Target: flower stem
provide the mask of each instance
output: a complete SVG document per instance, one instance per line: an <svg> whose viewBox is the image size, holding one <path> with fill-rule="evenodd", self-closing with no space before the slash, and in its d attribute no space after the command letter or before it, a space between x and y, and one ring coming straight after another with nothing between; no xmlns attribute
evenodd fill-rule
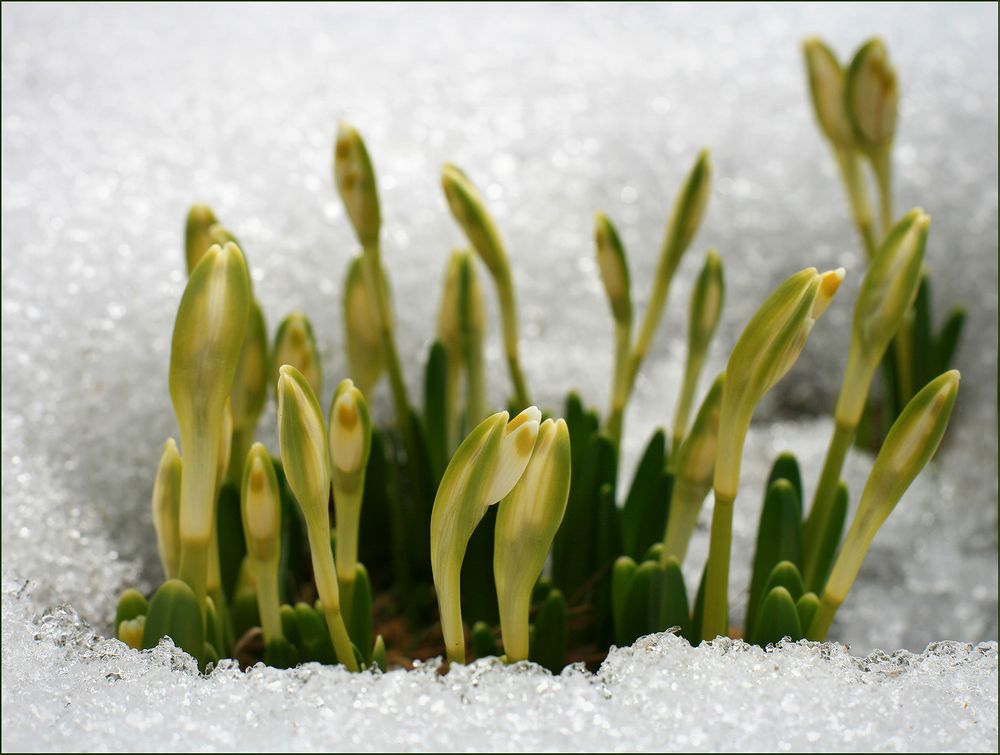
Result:
<svg viewBox="0 0 1000 755"><path fill-rule="evenodd" d="M804 545L803 552L803 579L809 590L815 590L819 587L815 582L823 577L815 572L819 567L820 548L819 544L828 525L841 473L846 456L851 446L856 429L856 425L847 425L837 422L829 444L812 505L804 525L803 534Z"/></svg>
<svg viewBox="0 0 1000 755"><path fill-rule="evenodd" d="M726 497L717 492L713 513L708 560L706 568L706 583L702 632L702 639L708 640L728 636L728 604L727 600L734 502L734 497Z"/></svg>

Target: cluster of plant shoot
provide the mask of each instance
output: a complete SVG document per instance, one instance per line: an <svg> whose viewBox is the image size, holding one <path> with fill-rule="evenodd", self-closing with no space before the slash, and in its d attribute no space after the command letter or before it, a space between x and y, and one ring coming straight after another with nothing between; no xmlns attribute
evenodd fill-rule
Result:
<svg viewBox="0 0 1000 755"><path fill-rule="evenodd" d="M333 178L361 249L345 271L342 320L349 377L325 386L312 323L302 312L287 314L271 339L241 244L204 204L189 210L185 239L188 279L174 323L168 382L180 438L165 441L151 499L164 581L149 598L131 588L121 596L114 625L119 638L134 648L153 648L166 636L206 668L227 657L284 668L315 661L362 671L444 654L452 664L495 655L510 663L531 660L556 672L569 662L599 663L609 649L656 631L674 630L693 643L731 635L764 646L786 638L824 640L878 529L939 446L957 394L960 375L947 369L962 321L956 314L938 336L931 333L923 255L931 219L919 209L893 216L889 175L897 102L895 78L880 40L865 44L845 71L821 42L809 40L804 48L816 115L838 161L866 252L829 452L809 502L794 455L777 457L764 492L744 626L731 626L728 595L732 526L745 439L757 404L794 365L817 321L834 300L846 271L795 271L766 297L740 334L720 375L702 375L725 298L722 255L710 249L690 293L684 375L670 427L653 433L628 485L621 478L619 452L629 397L660 325L675 273L696 238L712 190L709 152L700 152L673 202L645 310L635 307L626 251L610 218L598 212L594 230L597 265L614 323L613 366L607 409L601 413L570 392L560 413L536 409L520 358L515 280L501 235L471 177L449 163L440 172L445 204L469 243L446 261L435 342L424 359L422 396L410 395L396 343L393 304L381 240L381 208L373 163L358 131L341 124L334 149ZM888 428L847 532L848 492L840 471L866 414L875 412ZM507 410L489 406L483 345L488 332L483 278L496 294L510 386ZM681 570L708 494L713 494L708 557L692 601ZM389 383L395 415L384 427L374 425L366 399L383 379ZM273 396L277 411L278 449L255 442L256 427ZM872 166L880 196L881 223L873 223L861 168L865 160ZM880 364L886 376L883 402L873 411L869 389Z"/></svg>

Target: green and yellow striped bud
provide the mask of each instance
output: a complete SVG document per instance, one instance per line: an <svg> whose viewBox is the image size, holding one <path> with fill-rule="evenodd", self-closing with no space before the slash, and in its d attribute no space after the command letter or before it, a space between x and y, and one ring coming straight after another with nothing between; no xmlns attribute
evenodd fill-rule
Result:
<svg viewBox="0 0 1000 755"><path fill-rule="evenodd" d="M445 164L442 169L441 180L444 193L451 213L463 230L467 238L494 278L499 281L508 279L510 275L508 259L498 231L481 195L466 174L454 164Z"/></svg>
<svg viewBox="0 0 1000 755"><path fill-rule="evenodd" d="M541 414L537 408L529 407L508 422L508 412L500 412L485 419L462 442L446 468L436 495L431 516L430 535L432 568L446 650L450 661L465 663L465 653L460 601L460 573L468 542L489 506L504 498L518 481L530 459L538 433Z"/></svg>
<svg viewBox="0 0 1000 755"><path fill-rule="evenodd" d="M366 280L366 257L360 255L353 258L349 265L344 288L344 320L346 349L349 368L352 378L363 393L370 393L381 375L385 363L381 338L381 323L378 307L372 296ZM385 290L388 299L387 286Z"/></svg>
<svg viewBox="0 0 1000 755"><path fill-rule="evenodd" d="M172 339L169 382L170 393L180 431L181 447L186 460L181 484L180 533L182 541L181 576L192 588L199 600L203 597L208 544L212 534L215 517L215 498L225 406L232 384L247 328L250 297L250 282L241 250L229 242L225 247L211 246L190 276L179 306Z"/></svg>
<svg viewBox="0 0 1000 755"><path fill-rule="evenodd" d="M188 275L192 273L201 259L211 246L218 242L214 240L212 228L219 223L211 208L204 204L195 204L190 209L187 216L185 226L185 256Z"/></svg>
<svg viewBox="0 0 1000 755"><path fill-rule="evenodd" d="M896 126L898 100L899 96L896 74L889 61L887 49L883 40L876 38L865 43L855 55L848 69L845 84L845 106L855 140L869 153L888 149L893 140Z"/></svg>
<svg viewBox="0 0 1000 755"><path fill-rule="evenodd" d="M959 388L960 373L952 369L927 384L907 405L891 428L875 461L861 497L858 508L824 589L821 604L806 635L811 639L823 640L836 612L852 586L875 534L891 513L909 486L934 455L946 430Z"/></svg>
<svg viewBox="0 0 1000 755"><path fill-rule="evenodd" d="M330 541L329 501L331 486L330 458L325 424L319 402L307 379L293 366L286 364L280 367L277 387L278 403L278 429L281 460L288 484L299 505L306 523L316 585L338 660L351 671L358 669L341 610L339 589Z"/></svg>
<svg viewBox="0 0 1000 755"><path fill-rule="evenodd" d="M342 122L339 126L335 144L334 165L335 182L359 242L366 249L377 246L380 229L380 210L375 173L364 141L354 127Z"/></svg>
<svg viewBox="0 0 1000 755"><path fill-rule="evenodd" d="M707 356L708 349L720 319L724 295L724 280L721 259L715 250L709 250L704 265L696 281L690 306L689 317L687 362L682 386L675 415L672 436L674 450L679 447L684 438L691 409L697 389L697 384Z"/></svg>
<svg viewBox="0 0 1000 755"><path fill-rule="evenodd" d="M820 38L812 37L804 40L803 49L811 95L817 121L828 140L838 149L853 149L853 137L852 128L845 109L844 83L845 71L830 48Z"/></svg>
<svg viewBox="0 0 1000 755"><path fill-rule="evenodd" d="M280 617L280 602L278 585L281 535L281 508L280 491L272 460L265 446L256 442L250 449L245 462L241 490L241 512L247 550L247 563L252 574L258 599L258 605L265 641L269 643L283 636Z"/></svg>
<svg viewBox="0 0 1000 755"><path fill-rule="evenodd" d="M329 431L328 435L336 521L336 565L345 615L351 615L353 587L357 572L359 527L367 464L371 446L371 423L365 398L350 379L345 379L338 386L334 394L328 422Z"/></svg>
<svg viewBox="0 0 1000 755"><path fill-rule="evenodd" d="M152 497L152 517L157 539L157 547L166 580L178 577L181 546L179 528L180 499L181 495L182 460L173 437L168 439L165 443L158 466Z"/></svg>
<svg viewBox="0 0 1000 755"><path fill-rule="evenodd" d="M704 501L712 487L718 440L720 410L725 376L724 371L716 379L702 402L690 431L676 452L674 460L675 477L663 550L661 554L661 563L664 567L671 556L676 558L679 563L683 563L688 545Z"/></svg>
<svg viewBox="0 0 1000 755"><path fill-rule="evenodd" d="M322 375L321 360L310 320L301 312L296 311L286 316L279 325L275 338L274 351L274 364L278 369L283 365L291 365L304 376L315 394L320 395L322 387ZM277 384L279 376L276 372L274 379Z"/></svg>
<svg viewBox="0 0 1000 755"><path fill-rule="evenodd" d="M616 229L608 217L602 213L597 213L595 217L595 239L597 263L600 274L614 319L618 324L630 324L632 317L632 307L629 271L624 249Z"/></svg>
<svg viewBox="0 0 1000 755"><path fill-rule="evenodd" d="M855 429L860 420L873 376L895 334L899 331L916 297L919 286L924 250L931 218L919 209L913 209L897 222L872 261L861 284L855 306L850 351L835 414L838 423Z"/></svg>
<svg viewBox="0 0 1000 755"><path fill-rule="evenodd" d="M519 481L499 504L495 532L494 567L504 648L508 661L513 662L527 659L529 651L529 615L532 590L539 576L565 512L569 491L571 466L569 433L565 421L548 419L539 427L531 458Z"/></svg>

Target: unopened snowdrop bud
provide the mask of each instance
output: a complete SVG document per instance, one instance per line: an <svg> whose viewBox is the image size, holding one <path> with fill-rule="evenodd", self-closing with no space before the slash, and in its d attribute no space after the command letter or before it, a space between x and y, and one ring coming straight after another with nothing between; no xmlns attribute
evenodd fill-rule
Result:
<svg viewBox="0 0 1000 755"><path fill-rule="evenodd" d="M365 249L377 245L380 228L380 209L375 174L366 146L357 130L348 124L340 123L335 144L334 169L335 182L359 241Z"/></svg>
<svg viewBox="0 0 1000 755"><path fill-rule="evenodd" d="M459 290L462 264L468 252L461 250L456 250L451 253L446 269L438 315L437 337L445 347L448 353L448 358L456 364L460 364L462 352L462 332L460 318Z"/></svg>
<svg viewBox="0 0 1000 755"><path fill-rule="evenodd" d="M660 564L665 566L669 558L674 557L682 564L704 500L712 487L718 440L719 418L725 373L720 373L710 388L697 413L694 423L676 453L674 461L675 478Z"/></svg>
<svg viewBox="0 0 1000 755"><path fill-rule="evenodd" d="M190 275L210 247L217 242L213 240L212 231L213 226L217 225L218 221L211 208L204 204L196 204L191 207L186 218L185 231L185 252L188 274Z"/></svg>
<svg viewBox="0 0 1000 755"><path fill-rule="evenodd" d="M344 321L348 363L351 376L362 392L369 393L377 382L384 367L383 349L381 341L381 322L376 304L367 285L365 273L366 258L362 255L353 258L349 265L344 288Z"/></svg>
<svg viewBox="0 0 1000 755"><path fill-rule="evenodd" d="M506 280L510 275L507 256L492 218L486 208L481 196L466 174L453 164L444 164L441 176L442 186L450 211L463 230L475 250L496 280Z"/></svg>
<svg viewBox="0 0 1000 755"><path fill-rule="evenodd" d="M241 500L242 518L248 555L252 561L261 564L277 563L280 544L281 507L280 492L276 475L270 455L263 444L255 442L249 451L245 462ZM255 579L259 580L259 575L255 573Z"/></svg>
<svg viewBox="0 0 1000 755"><path fill-rule="evenodd" d="M887 50L883 40L876 38L865 43L854 56L847 72L845 84L845 100L847 113L852 126L854 137L860 145L870 152L888 148L893 140L897 118L898 92L896 74L889 62Z"/></svg>
<svg viewBox="0 0 1000 755"><path fill-rule="evenodd" d="M539 428L531 459L520 479L511 491L499 504L495 532L494 566L505 655L510 662L527 659L529 650L529 615L532 590L540 574L566 509L570 482L570 439L566 421L548 419Z"/></svg>
<svg viewBox="0 0 1000 755"><path fill-rule="evenodd" d="M811 639L823 640L835 613L852 586L873 538L915 478L934 455L946 430L957 395L960 381L960 372L953 370L941 375L926 385L907 405L891 428L875 461L861 497L858 508L824 589L821 605L806 635Z"/></svg>
<svg viewBox="0 0 1000 755"><path fill-rule="evenodd" d="M845 108L844 85L845 72L843 68L830 48L820 39L814 37L804 40L803 49L815 115L824 133L833 145L842 149L849 149L854 145L851 127Z"/></svg>
<svg viewBox="0 0 1000 755"><path fill-rule="evenodd" d="M595 237L598 268L615 321L621 324L631 323L632 305L630 291L630 278L625 252L616 229L608 217L602 213L595 215Z"/></svg>
<svg viewBox="0 0 1000 755"><path fill-rule="evenodd" d="M856 427L860 421L873 375L892 339L899 330L916 297L919 286L924 250L931 218L918 209L913 209L897 222L870 265L862 282L855 305L851 344L845 376L837 403L836 416L838 423L848 427Z"/></svg>
<svg viewBox="0 0 1000 755"><path fill-rule="evenodd" d="M182 539L207 544L213 525L215 492L224 412L247 328L250 297L250 281L242 254L236 245L229 243L225 247L211 246L190 276L180 304L174 328L171 353L169 388L180 430L181 446L186 459L182 485L180 530Z"/></svg>
<svg viewBox="0 0 1000 755"><path fill-rule="evenodd" d="M146 619L145 614L130 620L125 620L120 623L117 629L117 638L130 647L137 650L143 649L143 635Z"/></svg>
<svg viewBox="0 0 1000 755"><path fill-rule="evenodd" d="M679 264L684 253L693 239L700 225L711 192L711 164L708 149L703 149L699 154L674 205L668 225L662 253L665 259L662 270L669 270L671 275Z"/></svg>
<svg viewBox="0 0 1000 755"><path fill-rule="evenodd" d="M275 339L274 352L274 364L278 367L286 364L295 367L307 380L314 393L320 394L322 385L321 361L315 339L313 328L309 319L302 312L292 312L279 324Z"/></svg>
<svg viewBox="0 0 1000 755"><path fill-rule="evenodd" d="M176 578L179 573L180 549L179 519L182 469L182 460L173 438L169 438L165 443L158 466L152 497L152 516L157 538L158 552L166 579Z"/></svg>
<svg viewBox="0 0 1000 755"><path fill-rule="evenodd" d="M529 407L508 423L508 412L501 412L484 419L462 442L446 468L436 495L431 516L430 533L432 570L438 601L443 633L449 660L464 663L465 655L460 602L460 573L469 539L489 506L508 494L522 474L532 453L539 427L540 413L536 407Z"/></svg>
<svg viewBox="0 0 1000 755"><path fill-rule="evenodd" d="M325 426L320 405L310 384L303 374L291 365L285 364L280 367L277 388L277 411L280 453L286 479L301 508L307 521L325 522L329 527L328 503L331 482Z"/></svg>

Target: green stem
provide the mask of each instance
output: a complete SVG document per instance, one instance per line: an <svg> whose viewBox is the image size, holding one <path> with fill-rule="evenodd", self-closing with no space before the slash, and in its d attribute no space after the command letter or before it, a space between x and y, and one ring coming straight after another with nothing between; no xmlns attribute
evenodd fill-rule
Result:
<svg viewBox="0 0 1000 755"><path fill-rule="evenodd" d="M686 434L688 421L697 389L697 384L706 356L704 352L696 353L689 352L681 391L679 395L672 432L672 443L670 459L674 458Z"/></svg>
<svg viewBox="0 0 1000 755"><path fill-rule="evenodd" d="M665 567L670 557L675 557L679 563L683 564L689 543L697 522L701 507L707 494L707 488L682 477L676 479L670 502L666 532L664 538L664 546L661 556L661 565Z"/></svg>
<svg viewBox="0 0 1000 755"><path fill-rule="evenodd" d="M630 394L639 370L649 349L660 322L661 316L666 304L669 289L677 264L672 261L674 254L666 250L661 255L655 275L653 289L629 363L625 394L626 401Z"/></svg>
<svg viewBox="0 0 1000 755"><path fill-rule="evenodd" d="M339 661L350 671L359 671L341 610L339 590L334 560L330 542L329 524L319 520L307 521L307 529L316 586L324 611L331 639Z"/></svg>
<svg viewBox="0 0 1000 755"><path fill-rule="evenodd" d="M235 428L232 435L230 461L226 479L239 487L242 483L243 469L249 449L253 442L256 428L256 420L254 425L245 429Z"/></svg>
<svg viewBox="0 0 1000 755"><path fill-rule="evenodd" d="M819 567L820 545L823 535L829 525L829 521L841 473L846 456L851 446L857 425L848 425L837 422L827 450L822 471L817 486L812 505L804 525L803 534L804 581L810 590L815 589L815 583L820 577L816 572Z"/></svg>
<svg viewBox="0 0 1000 755"><path fill-rule="evenodd" d="M518 349L518 328L515 296L512 282L509 274L496 280L506 354L514 391L514 401L518 411L530 406L530 399L526 383L520 363Z"/></svg>
<svg viewBox="0 0 1000 755"><path fill-rule="evenodd" d="M881 148L873 153L870 157L878 188L880 207L881 225L883 238L887 236L892 227L894 220L893 199L891 179L891 153L889 148Z"/></svg>
<svg viewBox="0 0 1000 755"><path fill-rule="evenodd" d="M205 619L205 598L207 594L206 582L207 578L208 555L209 545L207 541L182 540L180 557L179 576L193 591L202 612L203 623Z"/></svg>
<svg viewBox="0 0 1000 755"><path fill-rule="evenodd" d="M343 613L347 616L352 616L352 607L353 587L357 572L359 528L363 490L359 484L354 490L348 491L334 487L335 507L337 515L336 566L339 584L341 588L340 600Z"/></svg>
<svg viewBox="0 0 1000 755"><path fill-rule="evenodd" d="M269 644L275 640L283 638L283 634L280 616L280 604L278 582L278 562L267 562L261 563L251 560L254 570L259 613L264 636L265 644Z"/></svg>
<svg viewBox="0 0 1000 755"><path fill-rule="evenodd" d="M629 355L631 336L631 322L627 320L615 324L615 355L613 369L613 380L611 402L608 416L607 429L617 449L620 445L625 404L628 396L628 381Z"/></svg>
<svg viewBox="0 0 1000 755"><path fill-rule="evenodd" d="M509 595L500 601L500 618L503 648L508 664L528 659L529 655L529 627L530 593L526 594Z"/></svg>
<svg viewBox="0 0 1000 755"><path fill-rule="evenodd" d="M865 252L869 260L873 259L876 253L878 245L874 233L872 215L864 183L860 160L856 154L847 150L836 148L835 155L850 206L853 220L861 236Z"/></svg>
<svg viewBox="0 0 1000 755"><path fill-rule="evenodd" d="M467 340L466 355L467 383L467 390L466 427L471 428L475 427L486 415L486 395L485 374L481 342L476 338L470 336Z"/></svg>
<svg viewBox="0 0 1000 755"><path fill-rule="evenodd" d="M435 581L439 606L440 621L448 660L451 663L459 663L464 664L466 660L464 640L464 632L461 613L460 594L460 571L461 561L458 561L458 568L449 563L445 568L446 573L437 575Z"/></svg>
<svg viewBox="0 0 1000 755"><path fill-rule="evenodd" d="M824 642L829 629L841 602L835 601L829 594L824 593L819 607L811 623L806 632L806 638L813 641Z"/></svg>
<svg viewBox="0 0 1000 755"><path fill-rule="evenodd" d="M716 499L713 513L708 560L706 568L704 609L702 625L702 639L707 640L728 636L728 603L727 599L734 503L734 497L725 497L716 492Z"/></svg>

